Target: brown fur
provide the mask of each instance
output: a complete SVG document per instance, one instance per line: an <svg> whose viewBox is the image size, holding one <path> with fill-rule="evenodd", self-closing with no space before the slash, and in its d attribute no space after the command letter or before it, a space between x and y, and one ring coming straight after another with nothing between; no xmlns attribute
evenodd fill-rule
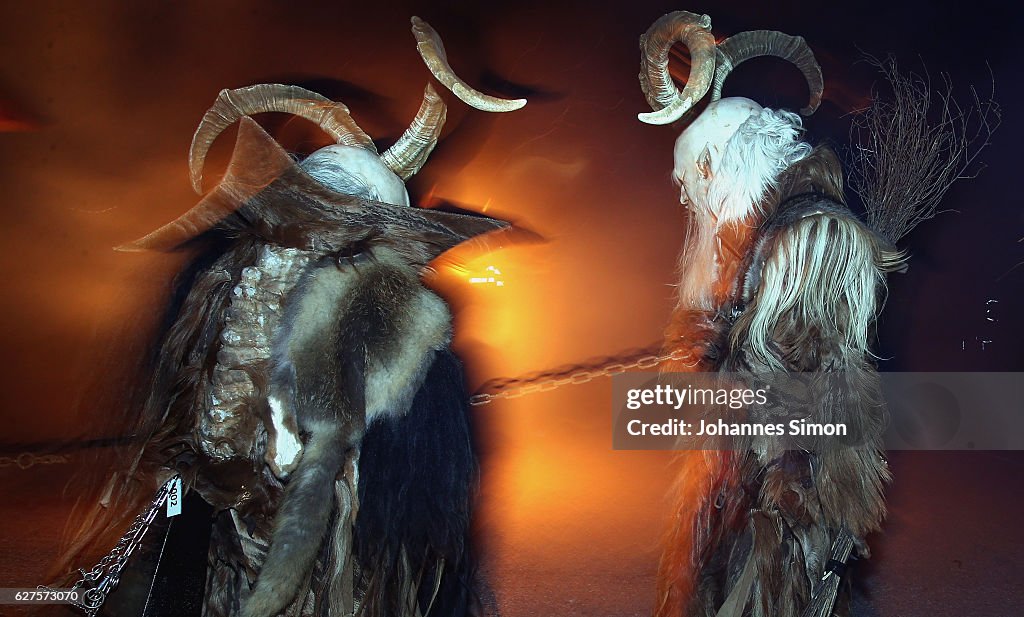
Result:
<svg viewBox="0 0 1024 617"><path fill-rule="evenodd" d="M845 204L844 189L844 181L841 163L833 151L825 146L816 146L808 156L795 163L782 173L778 179L779 189L769 196L766 204L767 212L774 212L778 204L793 196L808 193L819 193L838 203Z"/></svg>
<svg viewBox="0 0 1024 617"><path fill-rule="evenodd" d="M783 202L800 195L817 195L822 202L833 201L822 214L777 228L764 228L756 250L751 237L743 252L718 252L712 311L676 310L666 336L668 349L689 349L700 353L699 369L756 374L775 371L842 371L843 387L828 384L841 399L819 411L814 421L852 423L854 433L875 436L865 447L779 452L771 438L752 439L735 451L690 451L681 453L681 470L676 488L675 517L659 567L656 617L713 617L739 581L748 561L757 573L743 615L788 617L798 615L808 601L813 584L821 576L831 543L840 527L847 527L857 539L859 549L866 554L865 535L877 530L885 514L882 490L889 477L877 438L884 423L878 379L869 352L849 344L847 333L870 325L861 321L876 310L882 277L901 257L843 209L843 179L839 161L829 149L820 147L781 174L777 189L767 195L759 207L769 221ZM782 241L793 242L793 251L825 241L835 263L822 265L823 280L802 279L795 284L808 291L836 284L829 277L846 269L852 259L870 279L868 297L838 301L823 324L806 322L802 310L773 315L768 346L774 364L764 364L749 346L761 279L746 293L735 277L774 258ZM747 303L743 314L733 323L729 310ZM847 247L872 247L866 254L851 248L849 256L842 252ZM833 236L843 233L857 236L840 243ZM868 311L852 312L855 303L864 304ZM826 379L838 373L820 373ZM804 301L818 301L811 294Z"/></svg>
<svg viewBox="0 0 1024 617"><path fill-rule="evenodd" d="M172 324L163 336L162 343L150 352L156 359L150 375L144 369L135 379L141 383L152 380L152 387L144 389L141 397L124 396L125 404L138 400L143 409L124 430L135 437L133 444L119 449L114 473L104 485L101 500L89 495L73 508L68 535L73 539L52 569L52 578L63 577L73 583L74 569L90 563L108 551L150 500L170 467L182 473L186 488L196 482L191 426L206 387L213 360L209 352L219 333L221 314L241 269L255 253L255 243L244 241L238 243L191 279L187 268L178 285L192 287L170 319ZM201 256L196 263L205 261Z"/></svg>

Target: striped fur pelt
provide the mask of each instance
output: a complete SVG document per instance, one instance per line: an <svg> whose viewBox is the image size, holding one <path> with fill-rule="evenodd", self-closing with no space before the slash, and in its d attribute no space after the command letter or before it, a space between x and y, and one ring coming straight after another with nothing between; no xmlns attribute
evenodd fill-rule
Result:
<svg viewBox="0 0 1024 617"><path fill-rule="evenodd" d="M97 502L86 507L77 537L58 567L68 567L124 529L161 483L176 474L214 508L204 614L210 617L275 617L464 615L470 602L469 519L477 474L460 367L450 352L452 321L447 303L420 281L434 258L468 239L509 226L492 218L411 207L405 181L421 169L439 140L448 106L429 83L415 118L390 149L380 153L343 104L295 85L257 84L221 92L196 129L189 155L189 172L200 201L180 217L120 249L170 251L207 246L209 253L189 270L166 330L154 347L152 373L135 380L144 402L132 410L135 444ZM415 16L411 21L418 51L439 83L458 86L457 97L478 109L493 112L520 109L527 101L497 99L470 88L450 70L439 34ZM265 112L284 112L316 122L335 142L298 161L250 117ZM236 121L239 125L231 160L217 186L203 192L205 157L218 136Z"/></svg>
<svg viewBox="0 0 1024 617"><path fill-rule="evenodd" d="M446 304L419 281L421 266L409 263L386 238L372 238L326 253L271 244L244 227L248 206L206 238L210 250L184 272L177 302L154 353L154 374L145 382L147 409L136 430L144 439L87 520L92 532L63 563L78 564L86 550L107 550L127 525L115 517L134 517L172 469L182 474L186 489L196 491L215 508L206 584L205 613L208 617L360 615L373 616L464 615L472 601L469 526L477 473L460 365L449 350L451 318ZM298 461L269 446L288 425L303 441ZM246 320L268 324L267 335L247 327L236 339L234 326ZM245 386L233 402L221 395L239 382ZM210 404L234 406L230 414L213 414ZM274 416L277 405L286 406L287 414Z"/></svg>
<svg viewBox="0 0 1024 617"><path fill-rule="evenodd" d="M477 465L460 361L448 350L438 353L406 416L383 418L367 427L358 464L358 509L353 526L348 528L353 507L351 496L339 487L335 492L338 507L330 518L330 531L312 569L285 615L307 617L326 615L419 615L464 616L475 601L472 583L476 572L469 537L477 477ZM205 615L209 617L236 615L263 565L271 536L264 517L240 515L234 508L217 514L210 548Z"/></svg>

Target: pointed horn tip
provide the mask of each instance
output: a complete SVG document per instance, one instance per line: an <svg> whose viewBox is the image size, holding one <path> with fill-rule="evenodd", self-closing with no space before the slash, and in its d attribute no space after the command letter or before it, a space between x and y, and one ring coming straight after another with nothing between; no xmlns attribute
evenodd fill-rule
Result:
<svg viewBox="0 0 1024 617"><path fill-rule="evenodd" d="M459 98L463 100L472 107L481 111L501 113L516 111L523 108L527 103L527 99L503 99L496 97L490 97L489 104L485 105L477 103L473 101L464 99L460 96Z"/></svg>
<svg viewBox="0 0 1024 617"><path fill-rule="evenodd" d="M451 87L451 91L458 98L468 105L480 111L499 113L515 111L520 109L526 105L527 99L504 99L484 94L460 82L454 82Z"/></svg>
<svg viewBox="0 0 1024 617"><path fill-rule="evenodd" d="M686 99L681 99L661 109L650 112L638 114L638 119L645 123L655 125L667 125L681 118L694 107L696 102L687 97Z"/></svg>
<svg viewBox="0 0 1024 617"><path fill-rule="evenodd" d="M670 117L665 117L659 112L648 112L644 113L639 113L637 116L640 121L652 125L667 125L675 120Z"/></svg>
<svg viewBox="0 0 1024 617"><path fill-rule="evenodd" d="M412 26L412 31L419 41L420 36L428 37L437 32L425 21L416 16L413 16L410 21Z"/></svg>
<svg viewBox="0 0 1024 617"><path fill-rule="evenodd" d="M137 240L132 242L115 246L111 249L117 252L134 253L145 252L149 250L149 249L141 245L139 240Z"/></svg>
<svg viewBox="0 0 1024 617"><path fill-rule="evenodd" d="M526 98L501 98L497 96L490 96L460 82L455 82L450 89L457 98L480 112L490 112L497 113L514 112L526 105Z"/></svg>
<svg viewBox="0 0 1024 617"><path fill-rule="evenodd" d="M148 252L169 253L176 252L186 245L189 239L173 236L169 239L159 232L163 230L157 230L148 235L130 242L112 247L112 250L122 253L141 253Z"/></svg>

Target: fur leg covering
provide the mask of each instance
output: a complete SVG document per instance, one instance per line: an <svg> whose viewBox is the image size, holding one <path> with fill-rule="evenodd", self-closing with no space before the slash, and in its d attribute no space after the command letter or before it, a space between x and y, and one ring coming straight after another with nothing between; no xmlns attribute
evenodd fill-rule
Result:
<svg viewBox="0 0 1024 617"><path fill-rule="evenodd" d="M869 555L863 537L877 529L885 508L880 494L872 484L888 477L883 461L874 450L850 448L821 454L790 450L765 467L749 452L686 452L688 465L698 465L688 490L680 490L676 524L671 532L659 571L659 603L654 614L660 617L798 617L810 603L812 590L824 573L832 545L844 528L850 531L860 558ZM832 615L842 617L849 614L850 586L844 579ZM844 488L848 491L842 499L835 498Z"/></svg>
<svg viewBox="0 0 1024 617"><path fill-rule="evenodd" d="M461 364L450 351L439 352L407 415L381 418L369 426L363 442L359 468L359 507L355 533L355 551L363 579L362 614L395 617L428 613L432 616L464 616L472 599L471 583L475 569L468 546L472 506L478 475L477 459L473 450L468 400L463 385Z"/></svg>
<svg viewBox="0 0 1024 617"><path fill-rule="evenodd" d="M334 484L337 471L342 465L345 455L340 428L315 432L305 446L301 462L288 483L275 520L273 540L256 586L240 614L244 617L263 617L277 614L290 603L308 575L313 561L300 558L317 554L327 531L326 526L334 508Z"/></svg>

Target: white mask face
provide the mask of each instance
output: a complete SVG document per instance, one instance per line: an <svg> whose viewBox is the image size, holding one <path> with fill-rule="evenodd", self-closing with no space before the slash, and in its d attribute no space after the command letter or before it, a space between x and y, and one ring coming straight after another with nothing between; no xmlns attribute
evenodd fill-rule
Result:
<svg viewBox="0 0 1024 617"><path fill-rule="evenodd" d="M378 201L395 205L409 206L409 199L404 182L390 170L380 157L363 148L344 145L331 145L316 151L303 161L302 165L318 181L337 190L337 184L343 184L354 179L376 193Z"/></svg>
<svg viewBox="0 0 1024 617"><path fill-rule="evenodd" d="M680 203L697 211L714 212L707 199L708 189L720 162L728 142L740 125L752 115L761 112L761 106L749 99L734 97L712 102L684 131L675 142L673 177L681 186Z"/></svg>

